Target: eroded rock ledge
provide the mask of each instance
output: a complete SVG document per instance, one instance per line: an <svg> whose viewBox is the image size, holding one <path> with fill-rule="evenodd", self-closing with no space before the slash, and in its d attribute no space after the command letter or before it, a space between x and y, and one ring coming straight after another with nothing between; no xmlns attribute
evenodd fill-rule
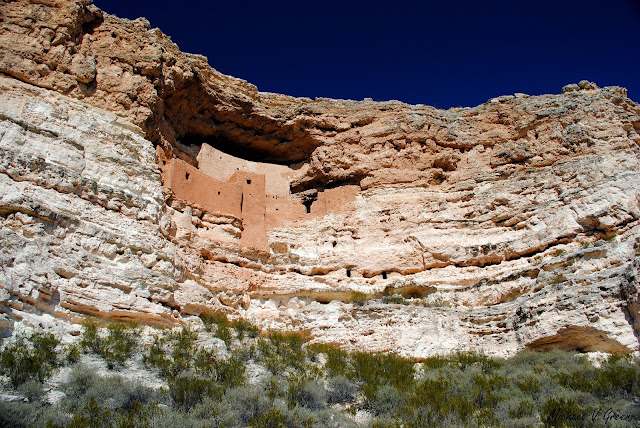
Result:
<svg viewBox="0 0 640 428"><path fill-rule="evenodd" d="M77 320L86 314L172 326L205 311L219 310L251 318L263 327L305 330L316 339L369 350L393 350L417 357L459 349L479 349L502 356L526 347L630 352L638 350L638 271L640 248L640 108L619 86L600 89L588 82L567 86L561 95L498 97L478 107L443 110L400 103L297 98L261 92L247 82L216 72L202 56L181 53L169 38L143 20L128 21L108 15L85 1L22 1L0 2L0 295L6 328L16 319L42 323L57 319ZM349 304L356 292L365 305Z"/></svg>

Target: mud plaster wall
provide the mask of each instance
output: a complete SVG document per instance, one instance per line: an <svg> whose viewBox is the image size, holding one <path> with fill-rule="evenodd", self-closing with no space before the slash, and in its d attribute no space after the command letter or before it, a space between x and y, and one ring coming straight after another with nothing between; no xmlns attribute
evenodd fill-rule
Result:
<svg viewBox="0 0 640 428"><path fill-rule="evenodd" d="M324 216L331 213L347 212L351 210L355 199L360 190L360 187L356 185L348 185L329 189L327 189L319 193L316 201L311 205L310 214L313 216Z"/></svg>
<svg viewBox="0 0 640 428"><path fill-rule="evenodd" d="M361 187L355 185L345 186L329 189L319 192L309 211L299 198L288 194L289 182L283 187L281 181L274 181L282 192L287 188L287 194L270 194L267 186L269 178L277 175L284 180L285 176L279 175L284 166L264 164L260 169L266 170L270 166L275 168L267 175L236 169L248 162L223 153L211 148L200 152L199 157L210 172L218 170L217 177L225 176L230 170L229 165L233 166L233 172L226 181L214 178L207 173L179 159L171 159L164 169L164 185L178 198L212 213L231 215L242 220L241 245L268 252L267 230L279 227L285 227L299 221L306 221L333 213L347 212L353 209L353 203ZM216 158L202 153L225 155Z"/></svg>
<svg viewBox="0 0 640 428"><path fill-rule="evenodd" d="M280 195L282 196L290 194L290 182L303 171L304 168L294 169L284 165L256 162L250 161L227 154L216 149L206 144L202 144L200 151L197 157L198 163L198 169L213 178L227 182L237 171L242 171L262 175L265 177L265 193L271 195Z"/></svg>
<svg viewBox="0 0 640 428"><path fill-rule="evenodd" d="M257 249L266 251L268 247L265 222L265 176L248 172L238 171L231 177L230 182L240 186L242 194L241 206L243 230L241 236L241 244L246 247L252 247Z"/></svg>
<svg viewBox="0 0 640 428"><path fill-rule="evenodd" d="M238 218L242 218L242 186L239 182L229 183L212 178L185 162L174 158L168 162L164 171L164 186L168 188L179 198L201 207L211 213L229 214Z"/></svg>

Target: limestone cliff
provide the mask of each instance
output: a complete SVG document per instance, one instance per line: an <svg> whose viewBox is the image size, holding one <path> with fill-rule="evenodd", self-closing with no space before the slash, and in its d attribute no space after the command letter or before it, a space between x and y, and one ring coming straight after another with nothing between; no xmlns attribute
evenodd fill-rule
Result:
<svg viewBox="0 0 640 428"><path fill-rule="evenodd" d="M78 320L86 315L172 326L203 312L217 310L252 319L263 327L302 330L317 340L372 350L391 350L417 357L459 349L481 349L490 354L507 355L525 347L631 352L639 349L638 271L640 260L640 108L621 87L598 88L589 82L566 86L561 95L497 97L478 107L444 110L404 103L297 98L257 91L256 86L213 70L204 57L182 53L170 39L142 19L131 21L108 15L86 1L0 1L0 302L5 329L14 321Z"/></svg>

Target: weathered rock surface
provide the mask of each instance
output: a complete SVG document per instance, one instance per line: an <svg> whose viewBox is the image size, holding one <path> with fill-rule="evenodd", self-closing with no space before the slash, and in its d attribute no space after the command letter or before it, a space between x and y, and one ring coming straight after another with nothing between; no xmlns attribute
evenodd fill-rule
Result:
<svg viewBox="0 0 640 428"><path fill-rule="evenodd" d="M418 357L460 349L480 349L494 355L508 355L524 347L626 352L639 350L638 270L640 262L640 109L620 87L599 88L589 82L566 86L561 95L499 97L477 107L443 110L400 103L298 98L259 92L255 86L213 70L202 56L186 54L143 19L128 21L105 14L85 1L0 1L0 217L0 300L6 329L14 319L33 323L40 316L76 321L85 314L164 325L176 324L205 311L220 310L252 319L265 328L301 329L320 341L373 350L391 350ZM236 181L217 175L213 148L231 154L224 162L238 162ZM174 183L177 169L185 176L204 174L207 190ZM209 189L229 191L225 208L213 197L202 201ZM368 301L360 306L349 303L355 292L366 293ZM262 176L261 191L252 190Z"/></svg>

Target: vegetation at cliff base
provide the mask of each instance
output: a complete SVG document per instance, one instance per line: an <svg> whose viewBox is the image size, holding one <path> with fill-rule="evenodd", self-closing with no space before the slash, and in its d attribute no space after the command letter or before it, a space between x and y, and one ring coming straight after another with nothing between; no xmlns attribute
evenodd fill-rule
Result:
<svg viewBox="0 0 640 428"><path fill-rule="evenodd" d="M183 427L417 427L446 426L457 427L602 426L631 427L640 424L640 365L630 356L610 355L596 365L583 354L559 351L540 352L524 351L510 359L495 359L468 351L414 361L391 353L348 352L329 344L311 343L295 332L263 332L245 320L230 321L222 314L209 314L198 323L141 337L140 328L132 324L86 322L82 336L74 343L64 345L50 333L22 334L4 342L0 356L0 371L3 383L0 405L0 426L7 427Z"/></svg>

